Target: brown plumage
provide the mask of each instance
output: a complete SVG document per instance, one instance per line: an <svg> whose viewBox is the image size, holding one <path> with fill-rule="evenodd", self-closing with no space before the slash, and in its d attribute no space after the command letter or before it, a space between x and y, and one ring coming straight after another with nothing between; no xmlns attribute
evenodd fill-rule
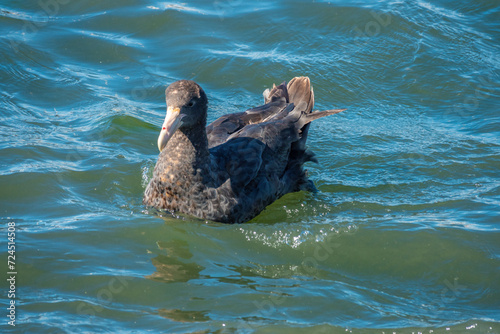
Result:
<svg viewBox="0 0 500 334"><path fill-rule="evenodd" d="M314 185L305 175L303 164L308 161L316 161L313 153L306 149L307 133L311 122L316 119L337 113L344 109L311 112L314 105L314 96L308 77L295 77L291 81L264 91L265 104L240 113L224 115L206 127L207 109L207 98L202 88L193 81L183 80L172 83L166 90L167 115L158 139L160 154L151 180L145 192L143 201L146 205L174 212L178 211L204 219L228 223L239 223L247 221L259 214L265 207L287 193L302 190L315 190Z"/></svg>

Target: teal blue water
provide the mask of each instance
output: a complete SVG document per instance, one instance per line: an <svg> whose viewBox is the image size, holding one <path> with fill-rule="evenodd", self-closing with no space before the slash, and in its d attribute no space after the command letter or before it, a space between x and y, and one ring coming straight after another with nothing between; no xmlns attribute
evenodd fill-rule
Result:
<svg viewBox="0 0 500 334"><path fill-rule="evenodd" d="M26 333L500 333L500 4L493 0L471 1L248 1L234 0L166 2L128 0L94 1L45 0L0 2L0 248L2 267L0 332ZM156 141L165 113L164 88L176 79L195 79L206 91L210 100L209 120L262 103L262 90L298 75L310 76L314 89L317 109L348 108L345 112L314 122L309 135L309 148L317 153L320 163L306 166L319 192L289 194L267 208L260 216L245 224L227 225L148 211L140 202L158 155ZM8 297L8 223L15 223L15 298ZM15 327L8 324L8 304L16 300Z"/></svg>

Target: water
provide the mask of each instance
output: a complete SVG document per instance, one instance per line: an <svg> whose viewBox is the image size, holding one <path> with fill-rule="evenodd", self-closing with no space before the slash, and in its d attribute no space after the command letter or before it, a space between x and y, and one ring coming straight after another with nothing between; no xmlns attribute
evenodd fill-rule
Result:
<svg viewBox="0 0 500 334"><path fill-rule="evenodd" d="M313 1L191 1L187 2L46 0L38 2L4 1L0 7L0 111L0 202L2 261L7 262L8 222L16 224L16 327L7 324L8 286L2 279L2 331L29 333L120 332L215 333L500 333L500 119L500 7L498 1ZM308 146L317 153L321 164L307 167L320 192L287 194L248 224L226 225L147 212L140 202L157 157L156 139L165 114L164 86L178 79L194 79L202 85L210 98L210 119L260 104L265 87L302 74L312 78L318 109L347 107L347 111L312 124Z"/></svg>

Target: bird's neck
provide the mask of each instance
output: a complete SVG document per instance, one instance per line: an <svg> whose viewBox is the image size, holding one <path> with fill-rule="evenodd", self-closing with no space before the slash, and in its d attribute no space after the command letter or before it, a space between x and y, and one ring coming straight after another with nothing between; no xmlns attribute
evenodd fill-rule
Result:
<svg viewBox="0 0 500 334"><path fill-rule="evenodd" d="M208 145L208 141L206 133L205 124L201 122L194 126L186 129L178 129L171 138L162 152L168 162L169 169L173 169L172 172L181 171L201 175L205 175L209 173L209 158L210 160Z"/></svg>

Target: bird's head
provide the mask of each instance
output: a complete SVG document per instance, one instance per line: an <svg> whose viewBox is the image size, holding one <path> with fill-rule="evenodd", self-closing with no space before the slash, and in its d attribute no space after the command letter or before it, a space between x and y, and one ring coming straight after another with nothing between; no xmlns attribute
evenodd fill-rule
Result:
<svg viewBox="0 0 500 334"><path fill-rule="evenodd" d="M206 94L200 86L193 81L187 80L181 80L175 82L168 86L165 92L167 108L167 112L158 140L158 147L161 152L175 132L179 129L192 127L200 123L205 125L207 114L207 108L208 102Z"/></svg>

